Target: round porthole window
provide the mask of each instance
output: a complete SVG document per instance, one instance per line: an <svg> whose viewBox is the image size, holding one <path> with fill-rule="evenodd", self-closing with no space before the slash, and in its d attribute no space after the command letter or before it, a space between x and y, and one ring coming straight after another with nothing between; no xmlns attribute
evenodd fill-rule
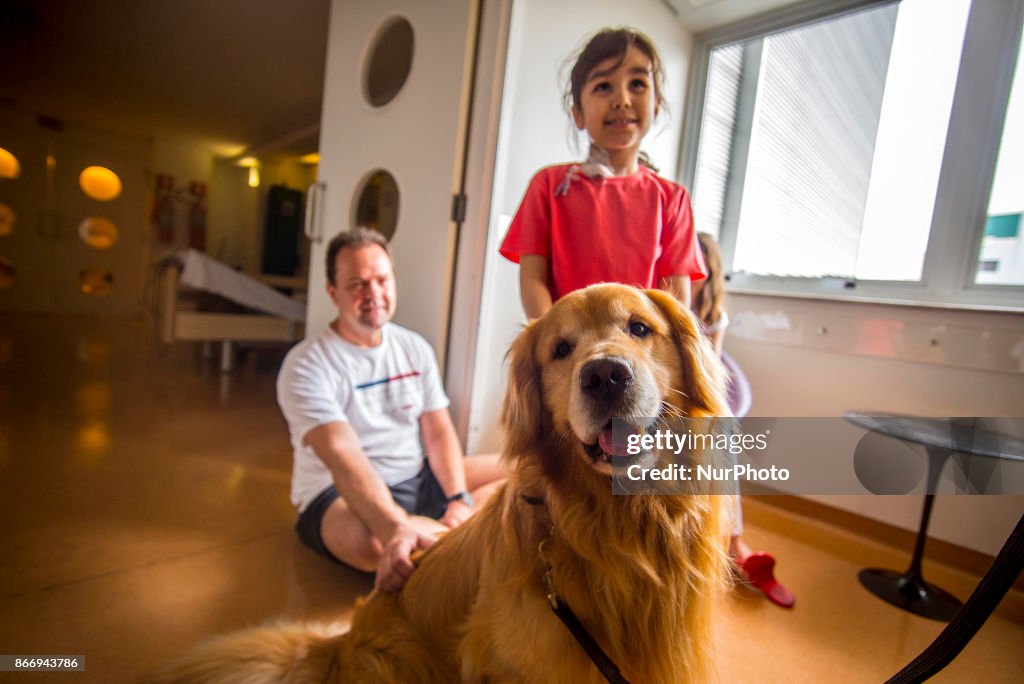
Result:
<svg viewBox="0 0 1024 684"><path fill-rule="evenodd" d="M108 249L114 245L118 238L118 231L116 225L109 220L101 217L88 217L79 224L78 233L81 240L90 247L100 250Z"/></svg>
<svg viewBox="0 0 1024 684"><path fill-rule="evenodd" d="M102 297L110 294L114 285L114 277L107 269L94 267L90 267L81 269L78 275L78 285L81 292L87 295Z"/></svg>
<svg viewBox="0 0 1024 684"><path fill-rule="evenodd" d="M375 229L390 241L394 235L397 225L399 206L399 191L394 177L386 170L376 170L365 178L356 196L355 214L353 218L353 227L360 226Z"/></svg>
<svg viewBox="0 0 1024 684"><path fill-rule="evenodd" d="M115 199L122 193L122 183L117 174L109 169L101 166L89 166L82 171L79 178L79 183L82 190L90 198L100 201L109 201Z"/></svg>
<svg viewBox="0 0 1024 684"><path fill-rule="evenodd" d="M0 203L0 237L10 235L13 233L15 224L17 219L17 214L12 208L4 204Z"/></svg>
<svg viewBox="0 0 1024 684"><path fill-rule="evenodd" d="M405 18L397 17L388 21L378 33L369 50L369 57L364 61L363 80L364 97L371 106L380 107L388 103L401 91L411 71L414 46L414 36L412 26Z"/></svg>

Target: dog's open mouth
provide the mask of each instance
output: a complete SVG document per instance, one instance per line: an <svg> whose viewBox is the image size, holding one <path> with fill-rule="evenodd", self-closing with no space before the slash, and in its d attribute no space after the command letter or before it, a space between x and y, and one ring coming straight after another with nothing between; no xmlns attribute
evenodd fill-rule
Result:
<svg viewBox="0 0 1024 684"><path fill-rule="evenodd" d="M642 454L641 450L637 448L634 436L638 437L644 433L644 429L622 420L615 421L609 420L598 433L596 442L590 444L582 443L585 452L590 459L593 465L607 464L614 468L626 467L635 462Z"/></svg>

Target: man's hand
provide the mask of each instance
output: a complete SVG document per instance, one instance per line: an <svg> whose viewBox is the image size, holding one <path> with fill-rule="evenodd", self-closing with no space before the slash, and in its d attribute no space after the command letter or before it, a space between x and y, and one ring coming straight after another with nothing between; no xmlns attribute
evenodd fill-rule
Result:
<svg viewBox="0 0 1024 684"><path fill-rule="evenodd" d="M439 520L439 522L452 529L466 521L473 514L473 509L460 500L456 500L448 503L445 513Z"/></svg>
<svg viewBox="0 0 1024 684"><path fill-rule="evenodd" d="M402 526L396 530L392 537L383 550L377 570L375 584L376 588L385 591L396 591L402 588L409 578L415 568L410 556L414 551L427 549L436 541L435 537L418 531L409 526Z"/></svg>

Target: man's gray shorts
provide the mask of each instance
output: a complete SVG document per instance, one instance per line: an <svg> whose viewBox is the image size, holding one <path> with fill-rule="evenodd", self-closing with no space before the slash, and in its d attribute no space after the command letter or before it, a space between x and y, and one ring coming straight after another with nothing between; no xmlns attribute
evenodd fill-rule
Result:
<svg viewBox="0 0 1024 684"><path fill-rule="evenodd" d="M389 486L393 498L409 515L417 515L438 519L444 514L447 504L444 493L435 478L428 464L424 462L423 469L414 477ZM332 483L318 494L303 512L299 514L295 527L296 532L303 543L319 554L343 564L325 547L321 534L321 523L327 508L340 496Z"/></svg>

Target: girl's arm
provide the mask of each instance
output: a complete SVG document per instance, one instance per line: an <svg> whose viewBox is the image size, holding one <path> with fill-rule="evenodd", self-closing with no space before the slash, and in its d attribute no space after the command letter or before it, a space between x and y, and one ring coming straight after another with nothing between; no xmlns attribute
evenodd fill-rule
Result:
<svg viewBox="0 0 1024 684"><path fill-rule="evenodd" d="M548 285L549 261L545 256L523 254L520 258L520 290L523 307L528 319L532 320L540 317L553 305Z"/></svg>
<svg viewBox="0 0 1024 684"><path fill-rule="evenodd" d="M715 351L719 358L721 358L724 344L724 339L725 329L718 329L708 335L709 339L713 345Z"/></svg>
<svg viewBox="0 0 1024 684"><path fill-rule="evenodd" d="M689 276L679 275L660 278L658 288L671 294L688 309L691 307L691 284Z"/></svg>
<svg viewBox="0 0 1024 684"><path fill-rule="evenodd" d="M659 283L659 288L670 293L689 308L691 307L691 282L689 278L685 276L671 276L667 278L662 278ZM724 337L725 329L721 328L713 331L707 335L712 344L715 351L720 358L724 344Z"/></svg>

